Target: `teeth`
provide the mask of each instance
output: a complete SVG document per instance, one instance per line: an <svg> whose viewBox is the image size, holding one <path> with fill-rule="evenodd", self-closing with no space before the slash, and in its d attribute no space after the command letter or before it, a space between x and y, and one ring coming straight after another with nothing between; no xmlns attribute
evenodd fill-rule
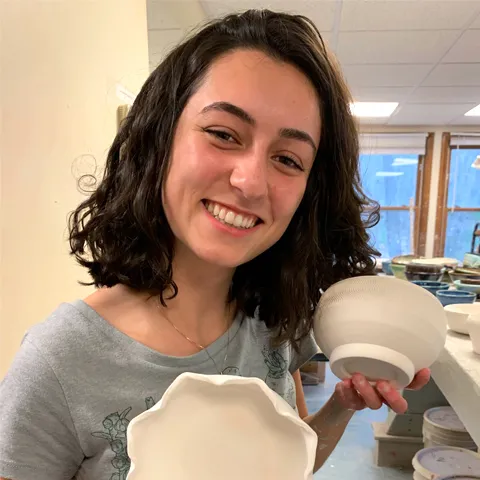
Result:
<svg viewBox="0 0 480 480"><path fill-rule="evenodd" d="M249 217L237 214L222 207L217 204L210 202L206 202L206 208L212 215L223 223L235 226L236 227L245 229L252 228L256 222L256 218Z"/></svg>

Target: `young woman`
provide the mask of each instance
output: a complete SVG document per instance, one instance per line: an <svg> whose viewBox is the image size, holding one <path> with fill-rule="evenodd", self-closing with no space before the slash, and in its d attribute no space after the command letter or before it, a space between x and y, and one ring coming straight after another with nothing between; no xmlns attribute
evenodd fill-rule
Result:
<svg viewBox="0 0 480 480"><path fill-rule="evenodd" d="M377 221L376 209L369 218L361 218L369 203L359 183L357 130L349 108L350 97L339 70L312 22L303 17L265 11L250 11L213 22L173 50L149 77L109 150L104 177L95 192L72 213L70 229L71 250L80 264L87 268L98 290L84 300L62 305L43 323L30 329L0 389L0 477L16 480L54 480L77 478L88 480L125 480L130 464L127 453L126 430L130 420L157 402L171 382L184 371L259 377L290 403L321 437L315 468L320 467L337 443L354 411L367 407L375 409L387 402L397 412L407 408L404 399L388 382L379 382L374 389L360 374L338 384L332 397L320 411L308 417L298 369L318 351L311 335L313 309L320 297L320 290L344 278L373 273L373 254L366 229ZM412 387L420 387L428 381L429 371L419 372Z"/></svg>

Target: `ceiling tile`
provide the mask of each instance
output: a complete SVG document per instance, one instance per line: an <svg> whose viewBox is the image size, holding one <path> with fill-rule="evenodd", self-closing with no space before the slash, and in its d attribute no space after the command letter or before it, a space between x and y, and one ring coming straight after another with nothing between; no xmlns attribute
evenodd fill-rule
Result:
<svg viewBox="0 0 480 480"><path fill-rule="evenodd" d="M423 80L431 68L431 65L347 65L342 68L349 84L356 87L400 87L415 86Z"/></svg>
<svg viewBox="0 0 480 480"><path fill-rule="evenodd" d="M407 2L390 2L374 0L375 1L347 1L343 3L340 29L344 31L415 30L463 29L467 22L471 19L479 5L478 1L444 0L432 2L413 1Z"/></svg>
<svg viewBox="0 0 480 480"><path fill-rule="evenodd" d="M256 9L260 8L299 14L305 15L313 21L319 30L324 31L330 31L333 27L336 6L336 2L331 0L302 0L293 2L286 0L267 0L263 1L253 0L225 0L221 1L209 0L202 0L201 3L206 14L209 18L213 18L237 11L243 11L249 9Z"/></svg>
<svg viewBox="0 0 480 480"><path fill-rule="evenodd" d="M476 87L419 87L412 93L408 99L408 103L433 103L442 104L469 103L471 102L480 103L480 86Z"/></svg>
<svg viewBox="0 0 480 480"><path fill-rule="evenodd" d="M445 63L459 63L480 62L480 30L466 30L460 38L442 60Z"/></svg>
<svg viewBox="0 0 480 480"><path fill-rule="evenodd" d="M460 116L476 105L472 103L469 104L442 105L434 104L407 104L399 107L396 114L391 117L388 122L389 125L446 125L459 116Z"/></svg>
<svg viewBox="0 0 480 480"><path fill-rule="evenodd" d="M352 87L351 90L355 101L388 102L401 102L405 100L411 90L411 87Z"/></svg>
<svg viewBox="0 0 480 480"><path fill-rule="evenodd" d="M345 64L416 64L437 63L457 37L459 33L458 31L417 31L359 32L340 32L337 53L341 62Z"/></svg>
<svg viewBox="0 0 480 480"><path fill-rule="evenodd" d="M461 115L454 119L449 123L452 125L462 125L467 126L476 125L480 126L480 117L467 117L463 115Z"/></svg>
<svg viewBox="0 0 480 480"><path fill-rule="evenodd" d="M432 71L423 83L422 86L480 86L480 63L475 64L440 64Z"/></svg>

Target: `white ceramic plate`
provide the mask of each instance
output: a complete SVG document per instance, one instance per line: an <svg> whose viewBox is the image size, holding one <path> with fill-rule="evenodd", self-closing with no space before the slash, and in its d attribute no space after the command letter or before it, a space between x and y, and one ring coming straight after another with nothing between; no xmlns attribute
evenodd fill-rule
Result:
<svg viewBox="0 0 480 480"><path fill-rule="evenodd" d="M161 401L151 409L132 420L127 429L128 449L132 464L127 480L150 480L157 479L180 480L270 480L312 480L317 441L316 434L281 397L274 392L260 379L223 375L205 375L185 373L177 378L166 391Z"/></svg>

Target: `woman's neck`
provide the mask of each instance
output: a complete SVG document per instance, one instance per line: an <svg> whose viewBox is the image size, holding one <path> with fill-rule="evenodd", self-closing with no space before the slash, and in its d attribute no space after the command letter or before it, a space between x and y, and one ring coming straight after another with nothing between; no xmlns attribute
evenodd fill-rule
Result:
<svg viewBox="0 0 480 480"><path fill-rule="evenodd" d="M180 246L176 253L173 265L173 279L178 288L178 293L176 297L170 300L166 300L167 308L161 307L162 313L179 328L194 334L201 334L204 330L220 324L225 325L230 323L234 314L232 305L228 305L229 292L234 272L233 268L220 267L216 265L207 264L188 251L182 251ZM168 298L168 292L165 292L164 298Z"/></svg>

